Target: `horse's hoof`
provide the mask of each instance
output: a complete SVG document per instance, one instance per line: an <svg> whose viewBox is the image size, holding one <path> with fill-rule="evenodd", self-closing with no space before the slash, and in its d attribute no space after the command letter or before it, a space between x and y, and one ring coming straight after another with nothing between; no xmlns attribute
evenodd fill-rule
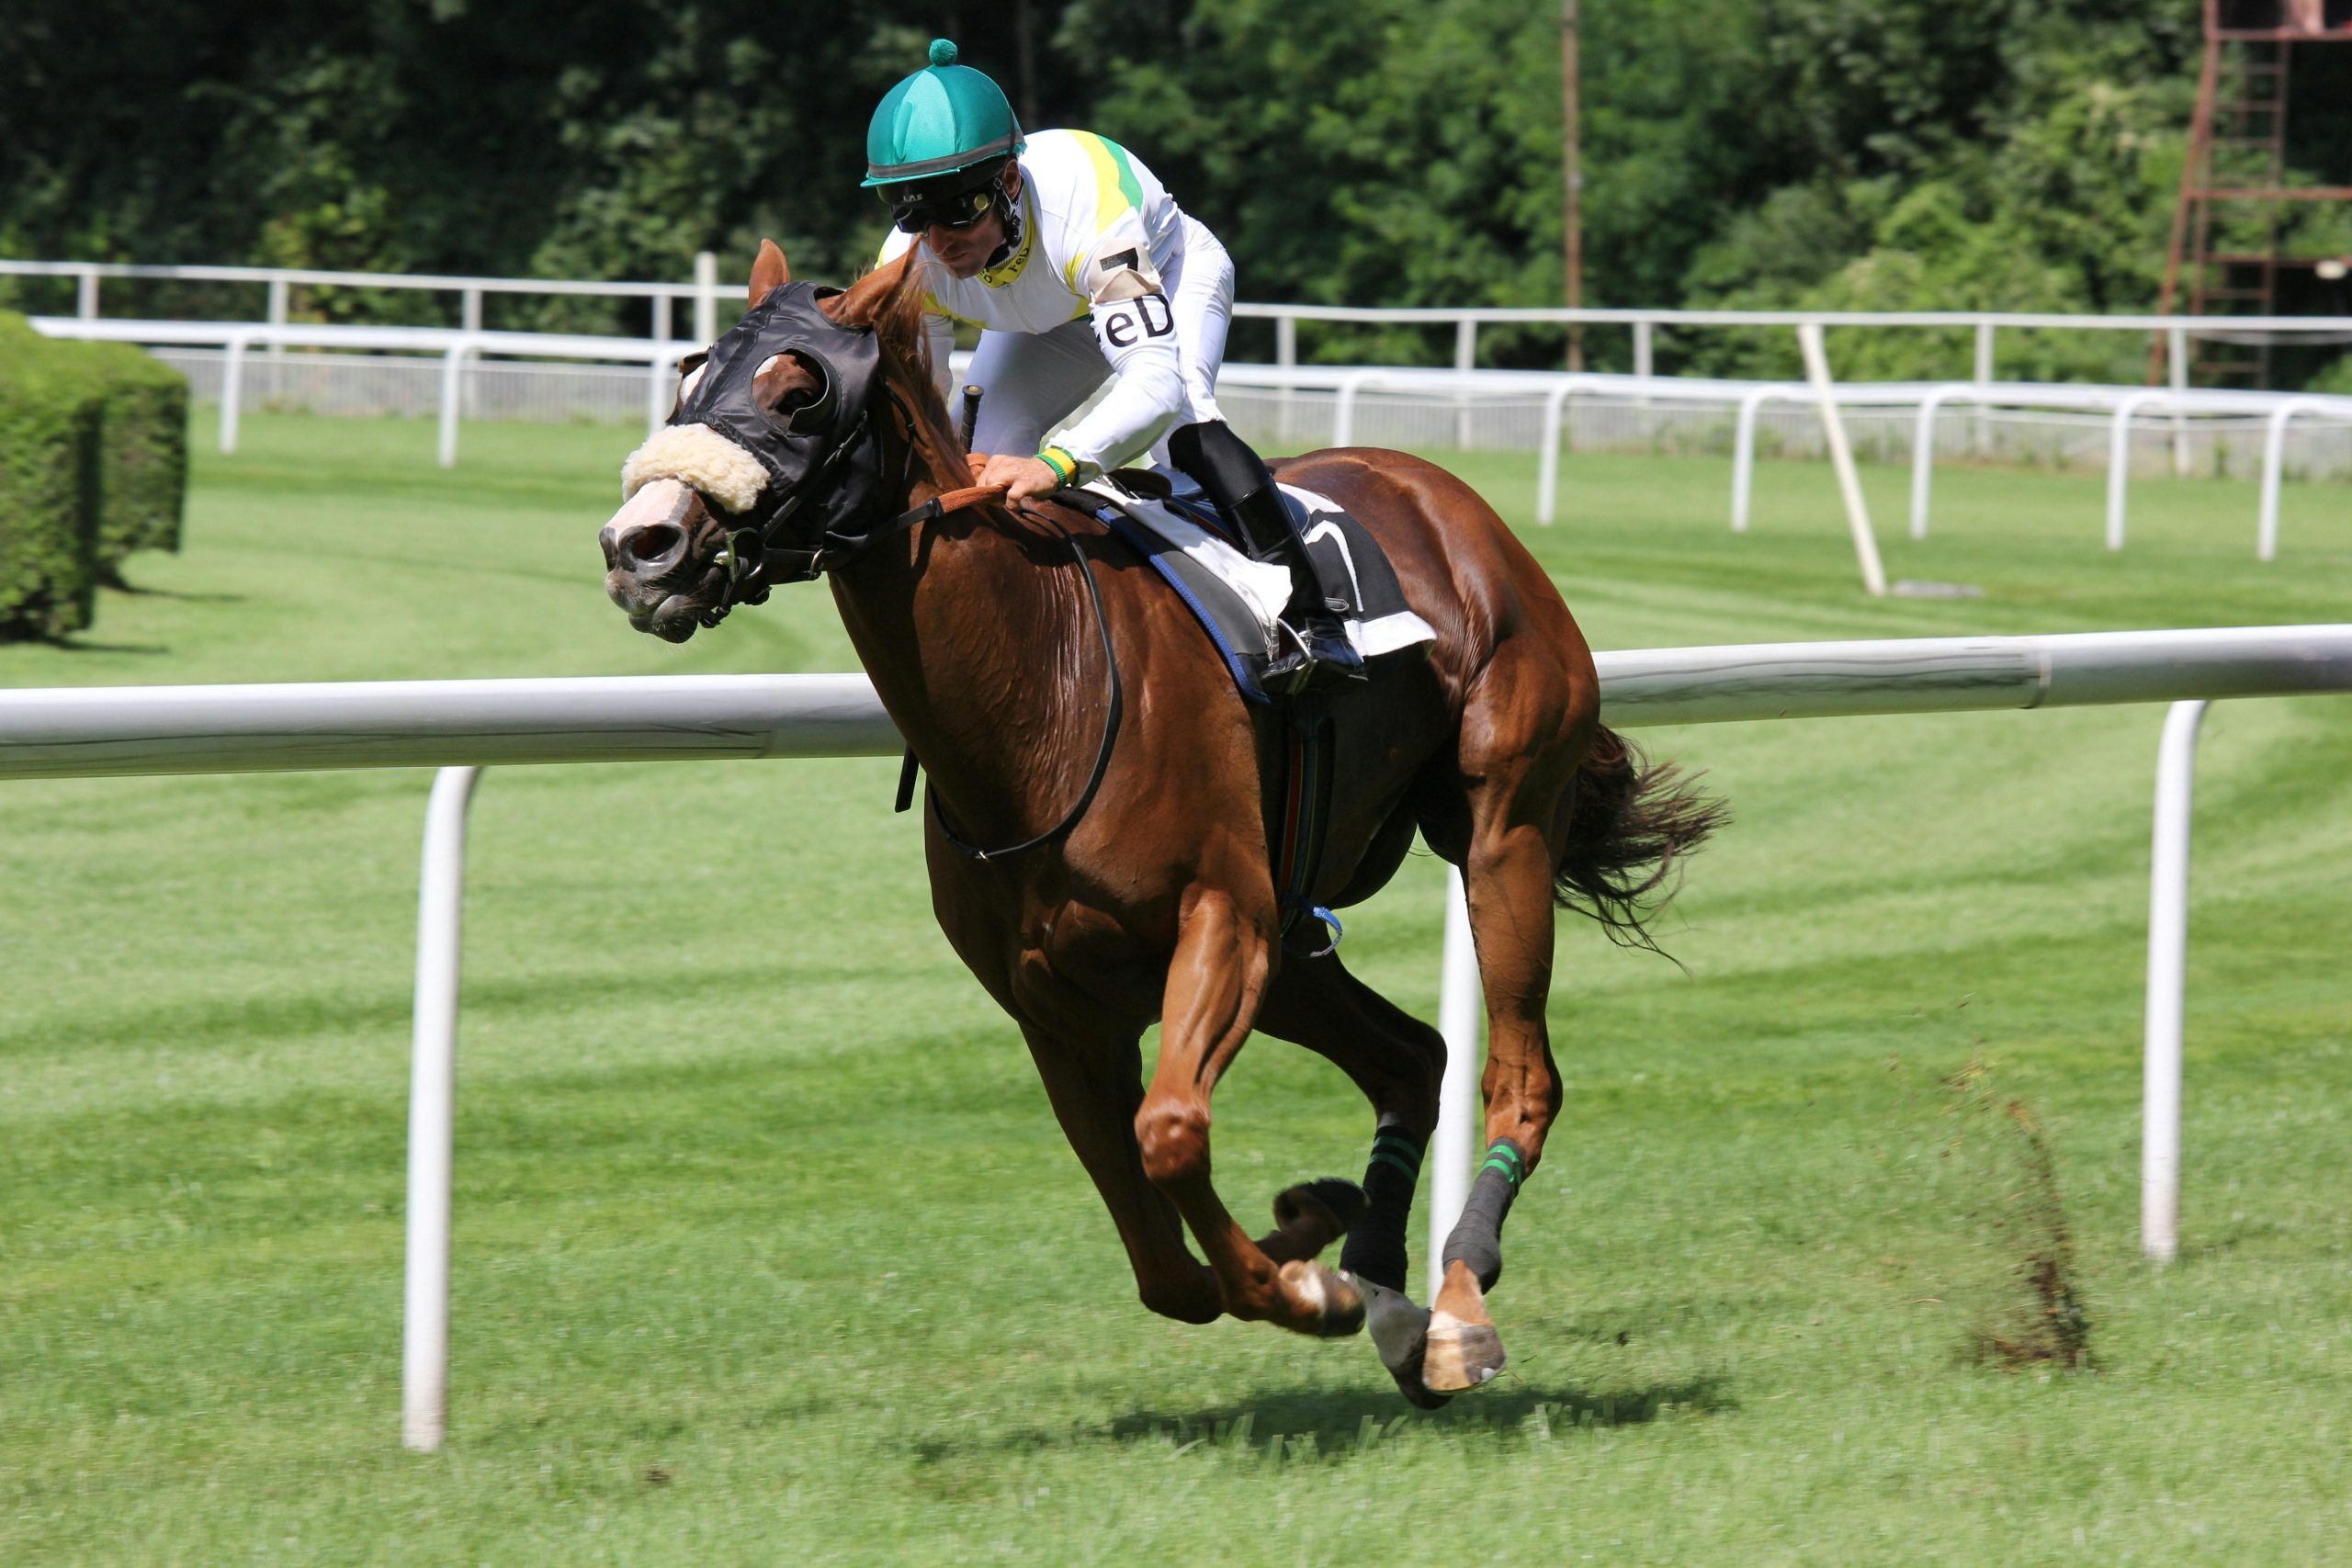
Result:
<svg viewBox="0 0 2352 1568"><path fill-rule="evenodd" d="M1466 1265L1458 1260L1451 1264L1429 1320L1423 1371L1423 1384L1433 1393L1451 1393L1476 1388L1492 1380L1507 1361L1498 1334L1485 1309L1482 1291Z"/></svg>
<svg viewBox="0 0 2352 1568"><path fill-rule="evenodd" d="M1453 1394L1435 1391L1427 1385L1423 1350L1416 1350L1407 1366L1388 1369L1401 1394L1411 1405L1423 1410L1442 1409L1450 1403Z"/></svg>
<svg viewBox="0 0 2352 1568"><path fill-rule="evenodd" d="M1366 1321L1363 1297L1345 1277L1314 1261L1302 1259L1282 1265L1279 1276L1291 1301L1307 1305L1310 1316L1295 1325L1299 1331L1321 1337L1344 1337L1357 1333Z"/></svg>
<svg viewBox="0 0 2352 1568"><path fill-rule="evenodd" d="M1288 1188L1274 1199L1273 1210L1276 1225L1286 1228L1304 1214L1319 1219L1327 1219L1335 1238L1352 1230L1362 1221L1368 1208L1368 1200L1358 1183L1340 1178L1327 1178Z"/></svg>
<svg viewBox="0 0 2352 1568"><path fill-rule="evenodd" d="M1443 1407L1451 1396L1430 1390L1424 1382L1426 1339L1431 1313L1413 1303L1406 1293L1350 1275L1343 1275L1364 1297L1369 1330L1380 1359L1406 1399L1416 1407L1427 1410Z"/></svg>

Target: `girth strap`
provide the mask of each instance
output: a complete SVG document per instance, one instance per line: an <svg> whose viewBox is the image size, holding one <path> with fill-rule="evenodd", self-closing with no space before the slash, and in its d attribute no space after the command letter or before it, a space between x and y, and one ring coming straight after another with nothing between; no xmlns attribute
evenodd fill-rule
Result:
<svg viewBox="0 0 2352 1568"><path fill-rule="evenodd" d="M1273 859L1279 899L1280 936L1285 950L1299 957L1320 957L1337 949L1343 927L1329 908L1313 903L1313 887L1321 864L1329 815L1337 734L1326 695L1312 692L1291 698L1284 708L1285 724L1282 755L1285 764L1281 811ZM1291 932L1304 920L1311 919L1329 928L1329 939L1317 947L1302 949L1291 945Z"/></svg>

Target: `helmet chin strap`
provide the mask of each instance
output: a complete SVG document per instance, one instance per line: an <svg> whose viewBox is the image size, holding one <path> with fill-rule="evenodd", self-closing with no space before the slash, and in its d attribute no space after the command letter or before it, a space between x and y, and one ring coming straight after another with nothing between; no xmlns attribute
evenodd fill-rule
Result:
<svg viewBox="0 0 2352 1568"><path fill-rule="evenodd" d="M1017 160L1008 158L992 181L992 200L1001 220L1005 236L1003 243L991 254L984 265L983 270L989 270L1001 265L1017 253L1023 237L1023 229L1020 203L1008 189L1008 180L1012 170L1017 166Z"/></svg>

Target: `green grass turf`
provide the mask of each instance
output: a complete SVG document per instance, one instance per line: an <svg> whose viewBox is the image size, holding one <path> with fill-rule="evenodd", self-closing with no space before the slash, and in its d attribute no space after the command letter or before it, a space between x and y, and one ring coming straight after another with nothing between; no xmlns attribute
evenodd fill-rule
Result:
<svg viewBox="0 0 2352 1568"><path fill-rule="evenodd" d="M404 1100L417 844L427 778L416 772L10 784L0 851L0 1562L2312 1562L2341 1553L2352 1523L2352 1247L2346 1245L2352 706L2318 699L2222 704L2209 721L2197 801L2182 1260L2159 1272L2136 1258L2137 1114L2154 707L1651 730L1652 749L1708 770L1738 819L1696 863L1667 936L1690 973L1569 930L1552 1010L1568 1107L1517 1213L1496 1309L1512 1359L1499 1384L1432 1417L1406 1412L1363 1340L1315 1344L1248 1324L1190 1328L1149 1316L1017 1042L932 927L913 818L890 815L891 761L494 770L475 805L461 1037L451 1438L436 1457L397 1447ZM0 648L5 685L848 669L825 593L797 587L680 649L630 633L600 596L594 544L628 432L470 426L459 470L434 469L430 424L253 418L234 460L199 450L185 556L140 558L79 646ZM2352 509L2342 488L2290 487L2281 562L2255 564L2251 484L2138 483L2128 552L2102 551L2098 477L1945 470L1933 541L1900 539L1905 473L1868 471L1892 575L1978 584L1981 600L1865 600L1824 466L1764 464L1751 536L1726 532L1727 463L1572 456L1559 527L1526 530L1599 647L2341 619L2352 584ZM2026 1245L2008 1134L1939 1085L1974 1060L2048 1126L2100 1370L2007 1371L1970 1356ZM1261 1041L1217 1099L1219 1177L1238 1213L1299 1177L1361 1171L1366 1113L1325 1065ZM1407 1007L1434 1011L1439 870L1421 854L1348 926L1351 963ZM1514 520L1532 514L1532 459L1478 456L1461 465Z"/></svg>

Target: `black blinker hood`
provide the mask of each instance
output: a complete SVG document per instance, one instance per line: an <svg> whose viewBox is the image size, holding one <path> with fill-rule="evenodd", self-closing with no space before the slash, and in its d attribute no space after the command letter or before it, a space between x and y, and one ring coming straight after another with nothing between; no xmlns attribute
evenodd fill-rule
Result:
<svg viewBox="0 0 2352 1568"><path fill-rule="evenodd" d="M775 288L710 347L699 380L668 423L706 424L746 449L766 471L767 482L747 513L728 514L757 537L761 558L754 571L763 583L806 580L863 548L876 523L881 482L880 447L868 406L882 385L879 343L871 328L842 327L824 312L818 302L842 291L797 280ZM777 419L758 407L753 389L759 367L778 353L800 358L823 383L816 401Z"/></svg>

